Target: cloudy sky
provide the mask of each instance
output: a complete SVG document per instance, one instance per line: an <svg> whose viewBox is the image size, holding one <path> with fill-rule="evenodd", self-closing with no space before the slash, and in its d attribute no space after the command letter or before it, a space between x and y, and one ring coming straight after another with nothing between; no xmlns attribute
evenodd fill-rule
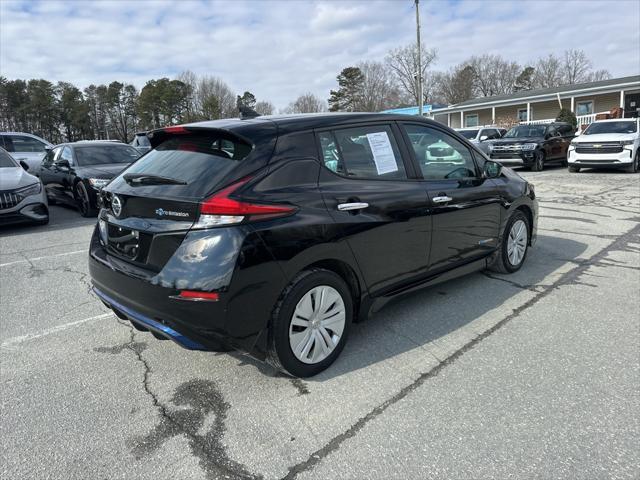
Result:
<svg viewBox="0 0 640 480"><path fill-rule="evenodd" d="M184 70L221 77L237 92L251 90L259 100L270 100L280 109L301 93L312 91L324 99L335 85L335 77L341 69L362 60L382 60L389 49L415 40L414 0L362 1L334 0L236 1L183 0L179 1L131 0L108 1L0 0L0 74L9 78L40 78L69 81L80 87L117 80L130 82L141 88L149 78L172 77ZM472 55L487 53L499 54L524 64L540 56L573 48L584 49L597 69L608 69L615 77L640 73L640 0L535 1L421 0L424 44L439 50L435 69L444 70Z"/></svg>

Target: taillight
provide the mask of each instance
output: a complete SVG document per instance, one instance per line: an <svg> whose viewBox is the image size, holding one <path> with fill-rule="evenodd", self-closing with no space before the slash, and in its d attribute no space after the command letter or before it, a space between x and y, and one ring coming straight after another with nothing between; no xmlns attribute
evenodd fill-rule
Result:
<svg viewBox="0 0 640 480"><path fill-rule="evenodd" d="M230 197L231 194L251 180L251 178L247 177L219 191L201 204L200 209L200 218L194 227L205 227L219 225L224 225L240 223L246 218L249 220L257 220L285 216L295 212L296 208L286 205L264 204L237 200Z"/></svg>
<svg viewBox="0 0 640 480"><path fill-rule="evenodd" d="M185 134L190 133L185 127L181 126L169 126L171 127L166 127L162 129L165 133L180 134Z"/></svg>

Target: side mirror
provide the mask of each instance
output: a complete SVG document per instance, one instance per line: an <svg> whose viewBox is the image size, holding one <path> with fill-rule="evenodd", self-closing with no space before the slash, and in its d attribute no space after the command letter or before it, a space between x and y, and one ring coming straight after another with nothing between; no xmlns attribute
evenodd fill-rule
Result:
<svg viewBox="0 0 640 480"><path fill-rule="evenodd" d="M487 140L489 137L486 135L482 135L479 139L481 142Z"/></svg>
<svg viewBox="0 0 640 480"><path fill-rule="evenodd" d="M53 147L51 146L45 145L44 150L47 152L53 149Z"/></svg>
<svg viewBox="0 0 640 480"><path fill-rule="evenodd" d="M27 171L29 170L29 166L28 165L25 161L21 160L20 159L19 163L24 170Z"/></svg>
<svg viewBox="0 0 640 480"><path fill-rule="evenodd" d="M502 168L501 164L491 161L485 161L484 168L483 170L485 178L496 178L500 176Z"/></svg>
<svg viewBox="0 0 640 480"><path fill-rule="evenodd" d="M70 165L67 159L59 159L55 164L58 168L63 169L70 169Z"/></svg>

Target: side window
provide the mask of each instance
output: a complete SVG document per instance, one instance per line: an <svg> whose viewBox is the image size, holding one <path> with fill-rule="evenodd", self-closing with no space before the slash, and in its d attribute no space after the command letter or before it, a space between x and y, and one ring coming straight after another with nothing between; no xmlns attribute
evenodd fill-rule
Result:
<svg viewBox="0 0 640 480"><path fill-rule="evenodd" d="M411 141L416 160L420 167L424 178L430 180L476 178L477 170L471 153L468 148L456 139L448 134L432 127L413 124L402 125Z"/></svg>
<svg viewBox="0 0 640 480"><path fill-rule="evenodd" d="M339 174L354 178L385 179L406 179L407 177L401 156L390 127L386 126L365 126L318 133L319 137L324 164L329 169Z"/></svg>
<svg viewBox="0 0 640 480"><path fill-rule="evenodd" d="M56 156L60 151L62 149L58 148L54 148L54 149L48 151L43 159L42 163L44 166L48 166L52 165Z"/></svg>
<svg viewBox="0 0 640 480"><path fill-rule="evenodd" d="M7 152L15 152L15 151L11 137L7 135L3 135L4 147Z"/></svg>
<svg viewBox="0 0 640 480"><path fill-rule="evenodd" d="M551 137L556 137L560 135L558 131L555 127L552 126L547 129L546 135L548 135Z"/></svg>
<svg viewBox="0 0 640 480"><path fill-rule="evenodd" d="M571 136L573 132L573 130L571 126L569 125L562 125L558 128L560 133L563 136Z"/></svg>
<svg viewBox="0 0 640 480"><path fill-rule="evenodd" d="M30 137L18 135L12 135L10 137L13 144L14 151L22 153L35 152L45 152L45 144L37 140Z"/></svg>
<svg viewBox="0 0 640 480"><path fill-rule="evenodd" d="M494 139L499 138L499 134L498 134L497 130L493 129L485 129L482 134L487 136L487 139Z"/></svg>
<svg viewBox="0 0 640 480"><path fill-rule="evenodd" d="M73 165L73 156L70 148L65 146L62 150L61 154L55 159L56 164L57 163L61 160L67 160L67 162L71 165Z"/></svg>

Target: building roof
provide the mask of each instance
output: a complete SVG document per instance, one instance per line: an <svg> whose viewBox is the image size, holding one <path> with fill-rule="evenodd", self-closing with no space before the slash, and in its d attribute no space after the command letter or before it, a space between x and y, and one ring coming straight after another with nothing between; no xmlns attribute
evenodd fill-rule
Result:
<svg viewBox="0 0 640 480"><path fill-rule="evenodd" d="M579 94L583 91L604 90L626 86L640 88L640 75L634 75L632 76L622 77L599 81L576 84L565 85L557 87L522 91L511 94L476 98L461 102L442 109L433 109L432 114L448 111L464 110L470 107L477 107L489 106L493 104L508 103L515 102L521 100L530 100L534 99L543 101L548 99L543 97L554 97L558 94L566 98L568 93L575 94Z"/></svg>

